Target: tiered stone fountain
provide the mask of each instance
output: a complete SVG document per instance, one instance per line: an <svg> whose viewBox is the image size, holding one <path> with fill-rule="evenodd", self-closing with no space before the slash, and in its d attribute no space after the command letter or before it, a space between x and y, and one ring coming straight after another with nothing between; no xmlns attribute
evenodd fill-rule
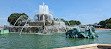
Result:
<svg viewBox="0 0 111 49"><path fill-rule="evenodd" d="M58 17L55 21L53 18L52 14L50 14L48 6L43 3L43 5L40 5L39 8L39 12L35 14L35 17L33 17L37 19L32 19L28 18L28 19L21 22L21 24L24 24L24 26L16 26L15 25L20 19L24 19L22 18L26 16L20 16L20 18L18 18L14 25L14 26L8 26L8 27L10 31L10 32L14 32L25 33L46 33L44 32L51 33L64 32L65 32L66 27L64 22L62 22Z"/></svg>

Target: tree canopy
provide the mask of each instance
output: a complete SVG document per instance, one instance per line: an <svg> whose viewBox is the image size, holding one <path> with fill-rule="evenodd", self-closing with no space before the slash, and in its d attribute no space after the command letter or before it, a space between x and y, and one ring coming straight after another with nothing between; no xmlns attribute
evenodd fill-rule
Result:
<svg viewBox="0 0 111 49"><path fill-rule="evenodd" d="M28 19L28 15L24 13L14 13L9 16L7 21L11 24L9 25L14 25L14 23L15 23L18 18L23 15L25 16L24 19L25 20ZM21 22L22 20L23 22L23 19L22 19L18 20L18 21L15 25L18 26L18 25L22 25Z"/></svg>
<svg viewBox="0 0 111 49"><path fill-rule="evenodd" d="M63 19L60 20L64 22L65 22L66 25L80 25L82 23L80 21L74 20L67 21Z"/></svg>
<svg viewBox="0 0 111 49"><path fill-rule="evenodd" d="M80 21L72 20L68 21L64 21L66 25L80 25L82 23Z"/></svg>
<svg viewBox="0 0 111 49"><path fill-rule="evenodd" d="M98 23L100 25L102 25L102 28L111 28L111 18L105 20L103 20Z"/></svg>

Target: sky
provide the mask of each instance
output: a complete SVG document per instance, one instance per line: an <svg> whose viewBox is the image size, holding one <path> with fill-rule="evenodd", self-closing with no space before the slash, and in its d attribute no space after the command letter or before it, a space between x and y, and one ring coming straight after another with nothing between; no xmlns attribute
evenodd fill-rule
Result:
<svg viewBox="0 0 111 49"><path fill-rule="evenodd" d="M45 5L47 5L49 6L49 9L51 13L53 16L53 17L58 18L56 17L62 18L69 21L70 20L76 20L81 21L82 24L91 24L98 23L99 21L107 19L111 17L111 0L0 0L0 26L7 25L5 24L9 25L8 21L7 23L7 18L11 15L9 14L16 13L26 13L29 17L33 19L36 12L38 11L39 5L42 5L44 1Z"/></svg>

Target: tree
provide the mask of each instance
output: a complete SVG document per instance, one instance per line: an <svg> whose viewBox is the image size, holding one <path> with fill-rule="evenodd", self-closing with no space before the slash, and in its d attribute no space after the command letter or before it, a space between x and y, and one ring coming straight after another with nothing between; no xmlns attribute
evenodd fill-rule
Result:
<svg viewBox="0 0 111 49"><path fill-rule="evenodd" d="M82 23L79 21L73 20L67 21L62 18L60 20L64 22L66 26L67 25L80 25ZM58 18L54 18L54 20L58 20Z"/></svg>
<svg viewBox="0 0 111 49"><path fill-rule="evenodd" d="M72 20L68 21L65 21L65 24L68 25L80 25L82 23L80 21ZM69 23L68 24L68 22L69 22Z"/></svg>
<svg viewBox="0 0 111 49"><path fill-rule="evenodd" d="M14 25L14 23L15 23L18 18L23 15L25 16L24 19L25 20L29 19L28 18L27 14L23 13L14 13L9 16L7 21L11 24L9 25ZM18 26L19 25L23 25L20 23L24 20L22 19L20 19L15 25Z"/></svg>
<svg viewBox="0 0 111 49"><path fill-rule="evenodd" d="M104 20L99 22L98 24L103 26L101 27L103 28L111 28L111 18Z"/></svg>
<svg viewBox="0 0 111 49"><path fill-rule="evenodd" d="M76 21L76 25L80 25L82 23L80 21Z"/></svg>
<svg viewBox="0 0 111 49"><path fill-rule="evenodd" d="M62 19L60 20L64 22L66 20Z"/></svg>
<svg viewBox="0 0 111 49"><path fill-rule="evenodd" d="M109 24L106 24L106 28L111 28L111 23L107 23Z"/></svg>
<svg viewBox="0 0 111 49"><path fill-rule="evenodd" d="M102 26L103 29L106 25L105 21L101 21L100 20L99 25L103 25Z"/></svg>

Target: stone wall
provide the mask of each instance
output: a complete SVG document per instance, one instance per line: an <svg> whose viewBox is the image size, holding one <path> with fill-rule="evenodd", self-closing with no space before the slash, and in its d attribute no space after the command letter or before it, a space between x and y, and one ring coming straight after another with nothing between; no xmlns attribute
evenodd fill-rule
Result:
<svg viewBox="0 0 111 49"><path fill-rule="evenodd" d="M44 30L42 26L37 26L39 27L35 26L24 26L26 27L21 26L10 26L6 27L3 28L6 28L11 32L17 33L15 32L20 33L22 28L23 27L22 33L43 33L43 29ZM65 28L59 28L59 26L45 26L45 29L47 33L61 33L66 31Z"/></svg>

